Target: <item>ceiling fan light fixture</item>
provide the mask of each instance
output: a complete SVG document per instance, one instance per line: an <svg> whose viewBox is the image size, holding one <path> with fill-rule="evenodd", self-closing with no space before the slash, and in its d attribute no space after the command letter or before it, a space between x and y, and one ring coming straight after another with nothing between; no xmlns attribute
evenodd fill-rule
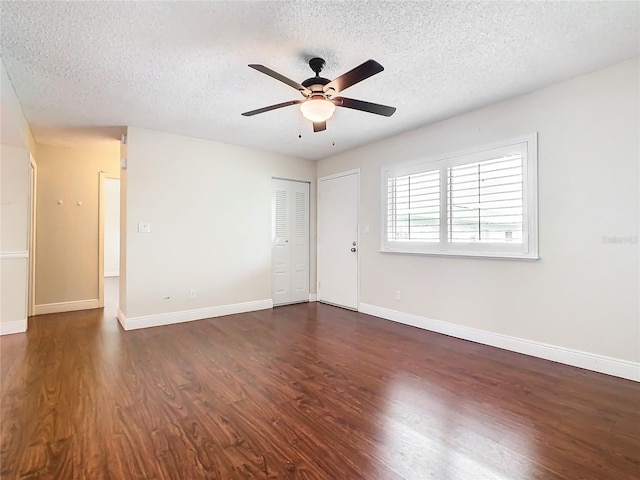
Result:
<svg viewBox="0 0 640 480"><path fill-rule="evenodd" d="M396 111L394 107L338 96L347 88L383 71L385 69L379 63L371 59L333 80L329 80L318 75L325 65L325 60L316 57L309 60L309 65L316 75L305 80L301 83L296 82L260 64L249 64L250 67L296 89L305 99L292 100L242 113L243 116L251 116L293 105L300 105L302 115L313 123L313 132L319 132L326 130L326 121L332 117L337 106L379 115L389 117Z"/></svg>
<svg viewBox="0 0 640 480"><path fill-rule="evenodd" d="M310 98L302 103L300 107L302 113L304 117L313 122L324 122L332 116L336 108L335 104L321 96L318 98Z"/></svg>

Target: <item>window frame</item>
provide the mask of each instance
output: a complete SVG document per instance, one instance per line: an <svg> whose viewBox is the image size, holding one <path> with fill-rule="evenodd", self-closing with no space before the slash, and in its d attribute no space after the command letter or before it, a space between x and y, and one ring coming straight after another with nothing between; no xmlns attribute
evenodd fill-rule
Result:
<svg viewBox="0 0 640 480"><path fill-rule="evenodd" d="M381 168L381 244L380 252L387 253L494 258L507 258L535 260L539 259L538 248L538 178L537 132L528 134L491 144L416 161L386 165ZM449 233L448 202L449 189L447 168L496 158L496 155L505 155L510 151L519 151L522 156L522 172L523 178L522 189L523 223L522 243L511 244L507 243L494 243L450 242L448 238ZM387 241L388 229L388 179L408 175L430 172L439 169L440 177L440 240L436 242L406 241Z"/></svg>

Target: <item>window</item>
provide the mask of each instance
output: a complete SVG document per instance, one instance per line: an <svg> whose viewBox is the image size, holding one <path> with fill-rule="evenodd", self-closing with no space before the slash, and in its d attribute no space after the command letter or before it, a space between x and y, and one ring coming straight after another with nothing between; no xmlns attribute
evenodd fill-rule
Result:
<svg viewBox="0 0 640 480"><path fill-rule="evenodd" d="M488 147L417 163L390 166L382 169L382 251L389 252L524 258L538 258L537 241L537 137L534 134Z"/></svg>

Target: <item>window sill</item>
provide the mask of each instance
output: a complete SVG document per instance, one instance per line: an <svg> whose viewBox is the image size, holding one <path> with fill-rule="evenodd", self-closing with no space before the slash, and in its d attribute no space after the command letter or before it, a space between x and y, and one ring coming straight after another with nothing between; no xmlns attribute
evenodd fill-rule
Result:
<svg viewBox="0 0 640 480"><path fill-rule="evenodd" d="M414 255L422 256L445 257L479 258L506 260L515 260L536 261L540 259L539 254L506 253L492 252L446 252L444 251L434 252L401 250L379 249L378 253L389 254Z"/></svg>

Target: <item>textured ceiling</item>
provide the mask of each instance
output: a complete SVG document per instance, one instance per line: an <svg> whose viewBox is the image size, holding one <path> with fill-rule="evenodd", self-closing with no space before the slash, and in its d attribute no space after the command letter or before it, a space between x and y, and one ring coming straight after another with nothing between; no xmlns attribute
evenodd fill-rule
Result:
<svg viewBox="0 0 640 480"><path fill-rule="evenodd" d="M123 125L131 125L304 157L317 159L570 78L640 55L640 3L636 1L610 2L288 2L169 2L163 1L1 2L1 56L38 142L65 145L118 137ZM344 96L398 107L395 115L388 118L340 108L324 133L313 133L309 122L301 118L298 107L289 107L251 117L240 116L241 112L302 97L293 89L246 66L251 63L263 64L299 82L313 75L306 62L313 56L321 56L328 62L322 76L332 79L372 57L384 66L385 71L345 91Z"/></svg>

